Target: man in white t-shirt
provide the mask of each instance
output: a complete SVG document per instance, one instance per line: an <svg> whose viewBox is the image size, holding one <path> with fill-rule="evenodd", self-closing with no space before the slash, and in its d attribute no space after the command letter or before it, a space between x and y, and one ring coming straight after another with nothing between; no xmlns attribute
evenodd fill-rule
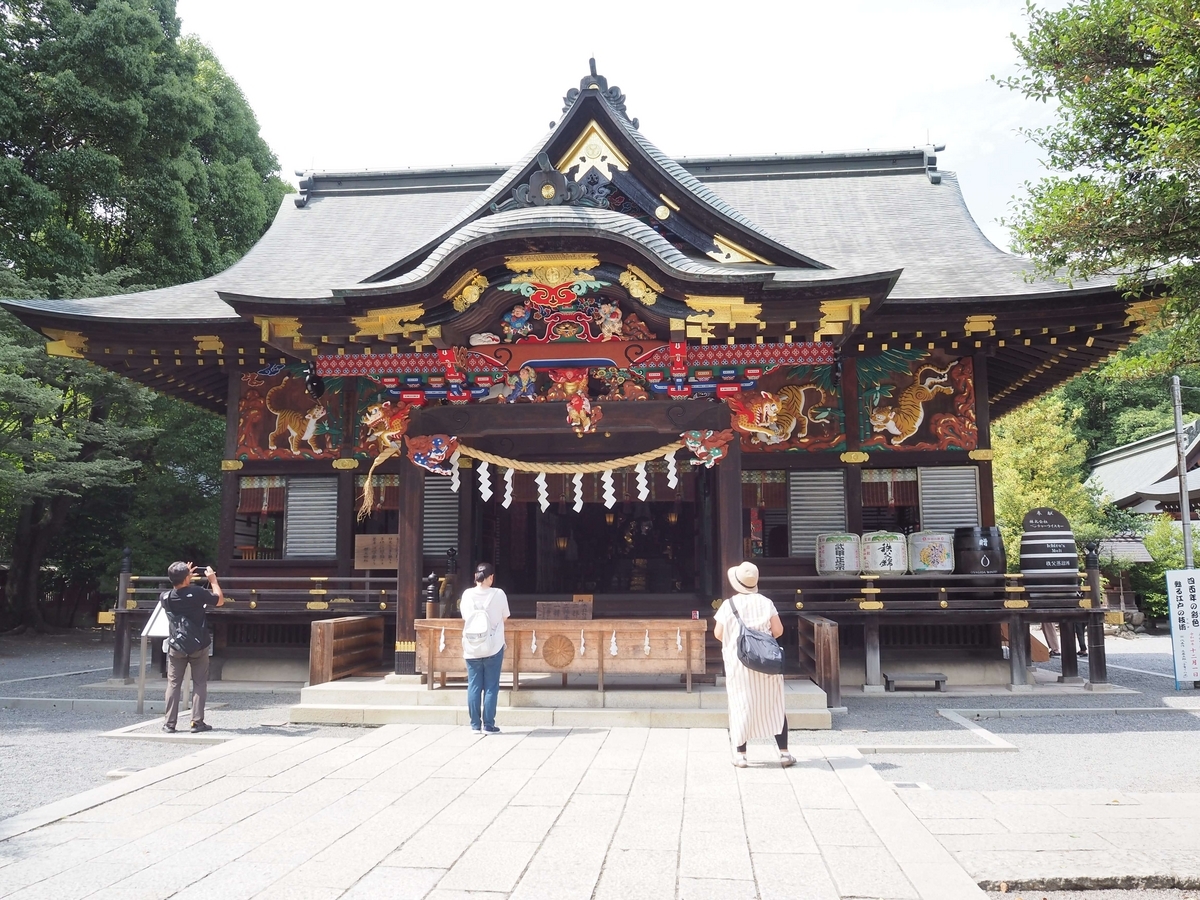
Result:
<svg viewBox="0 0 1200 900"><path fill-rule="evenodd" d="M511 614L505 592L493 586L495 571L492 563L482 562L476 566L474 576L475 586L464 591L460 604L461 613L464 621L462 643L468 678L468 708L473 732L491 734L500 732L495 723L500 676L505 646L504 621Z"/></svg>

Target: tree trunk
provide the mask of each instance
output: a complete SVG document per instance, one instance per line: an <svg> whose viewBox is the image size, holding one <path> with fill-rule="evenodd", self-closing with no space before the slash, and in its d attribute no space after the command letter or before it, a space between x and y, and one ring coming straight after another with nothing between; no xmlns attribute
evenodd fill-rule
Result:
<svg viewBox="0 0 1200 900"><path fill-rule="evenodd" d="M41 633L52 630L46 621L40 603L40 572L47 549L64 525L70 508L71 498L64 496L40 498L27 501L19 508L14 536L12 561L6 584L6 593L9 605L18 620L18 624L33 628Z"/></svg>

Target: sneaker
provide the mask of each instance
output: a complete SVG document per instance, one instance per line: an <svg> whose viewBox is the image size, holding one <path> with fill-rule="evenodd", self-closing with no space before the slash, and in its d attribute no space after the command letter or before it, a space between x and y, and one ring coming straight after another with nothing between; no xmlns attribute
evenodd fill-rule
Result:
<svg viewBox="0 0 1200 900"><path fill-rule="evenodd" d="M1086 658L1088 656L1088 652L1086 650L1082 650L1077 653L1078 657L1082 657Z"/></svg>
<svg viewBox="0 0 1200 900"><path fill-rule="evenodd" d="M1061 656L1060 651L1050 650L1049 655L1050 658L1056 658Z"/></svg>
<svg viewBox="0 0 1200 900"><path fill-rule="evenodd" d="M500 733L500 729L494 725L489 726L484 726L483 729L484 733L489 734L496 734Z"/></svg>
<svg viewBox="0 0 1200 900"><path fill-rule="evenodd" d="M212 726L203 722L192 722L191 724L190 731L194 733L207 732L212 730Z"/></svg>
<svg viewBox="0 0 1200 900"><path fill-rule="evenodd" d="M162 731L168 733L172 733L172 734L176 732L176 726L164 723L162 726Z"/></svg>
<svg viewBox="0 0 1200 900"><path fill-rule="evenodd" d="M732 761L733 765L738 768L748 768L748 761L746 755L743 753L736 753Z"/></svg>

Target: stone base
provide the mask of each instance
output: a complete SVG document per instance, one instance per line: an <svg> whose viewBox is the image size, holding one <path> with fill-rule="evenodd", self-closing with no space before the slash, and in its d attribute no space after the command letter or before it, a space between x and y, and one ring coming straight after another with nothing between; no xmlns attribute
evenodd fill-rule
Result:
<svg viewBox="0 0 1200 900"><path fill-rule="evenodd" d="M882 671L899 674L910 673L941 672L947 676L947 687L977 687L988 686L999 688L1009 683L1011 676L1010 663L998 655L977 657L956 652L950 653L936 652L889 655L885 648L881 667ZM866 682L865 666L862 659L847 659L846 651L842 650L841 681L843 690L852 690Z"/></svg>
<svg viewBox="0 0 1200 900"><path fill-rule="evenodd" d="M219 680L242 682L307 682L309 675L308 659L259 659L235 657L222 660Z"/></svg>
<svg viewBox="0 0 1200 900"><path fill-rule="evenodd" d="M420 685L425 683L425 675L402 674L389 673L385 675L383 680L385 684Z"/></svg>
<svg viewBox="0 0 1200 900"><path fill-rule="evenodd" d="M862 690L864 694L881 694L885 693L885 687L882 685L878 685L862 684Z"/></svg>
<svg viewBox="0 0 1200 900"><path fill-rule="evenodd" d="M1085 690L1096 692L1105 692L1114 690L1114 686L1108 683L1100 683L1100 684L1088 682L1083 685Z"/></svg>
<svg viewBox="0 0 1200 900"><path fill-rule="evenodd" d="M1058 676L1057 683L1068 685L1077 686L1086 685L1086 680L1079 676L1070 677L1062 676Z"/></svg>
<svg viewBox="0 0 1200 900"><path fill-rule="evenodd" d="M1032 692L1034 686L1030 684L1024 684L1018 685L1010 684L1006 686L1008 691L1013 692Z"/></svg>

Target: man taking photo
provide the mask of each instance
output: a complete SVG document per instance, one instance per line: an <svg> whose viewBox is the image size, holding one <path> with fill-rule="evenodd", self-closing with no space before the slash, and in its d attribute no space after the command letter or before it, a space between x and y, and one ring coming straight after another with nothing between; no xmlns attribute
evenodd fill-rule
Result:
<svg viewBox="0 0 1200 900"><path fill-rule="evenodd" d="M190 665L194 692L191 710L191 732L195 733L213 730L204 720L211 637L206 625L205 610L209 605L223 606L225 598L213 568L206 567L204 575L211 590L190 584L197 571L192 563L177 561L168 566L167 575L173 587L159 597L170 624L170 636L168 640L168 681L165 700L166 715L162 730L173 734L176 730L182 683L186 669Z"/></svg>

